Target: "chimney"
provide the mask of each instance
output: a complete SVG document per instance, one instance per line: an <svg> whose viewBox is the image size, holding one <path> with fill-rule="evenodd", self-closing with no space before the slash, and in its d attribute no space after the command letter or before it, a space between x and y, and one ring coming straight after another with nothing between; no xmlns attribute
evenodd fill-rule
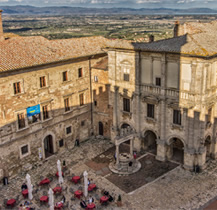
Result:
<svg viewBox="0 0 217 210"><path fill-rule="evenodd" d="M174 32L174 36L172 37L178 37L179 33L178 35L179 29L179 21L175 21Z"/></svg>
<svg viewBox="0 0 217 210"><path fill-rule="evenodd" d="M150 35L149 38L149 42L154 42L154 35Z"/></svg>
<svg viewBox="0 0 217 210"><path fill-rule="evenodd" d="M3 29L2 22L2 11L4 10L0 10L0 41L3 41L4 39Z"/></svg>

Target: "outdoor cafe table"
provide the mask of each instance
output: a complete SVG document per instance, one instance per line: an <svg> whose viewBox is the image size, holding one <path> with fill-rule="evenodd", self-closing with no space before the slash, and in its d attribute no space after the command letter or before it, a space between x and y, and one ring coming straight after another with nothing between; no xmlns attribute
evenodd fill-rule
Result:
<svg viewBox="0 0 217 210"><path fill-rule="evenodd" d="M100 203L106 203L107 202L109 198L106 196L102 196L100 199Z"/></svg>
<svg viewBox="0 0 217 210"><path fill-rule="evenodd" d="M80 179L80 176L74 176L73 178L72 176L72 180L76 185Z"/></svg>
<svg viewBox="0 0 217 210"><path fill-rule="evenodd" d="M91 191L95 189L96 187L97 186L93 183L91 183L90 185L89 183L88 190L89 191Z"/></svg>
<svg viewBox="0 0 217 210"><path fill-rule="evenodd" d="M43 185L51 183L49 182L51 181L47 178L43 179L39 184L39 185Z"/></svg>
<svg viewBox="0 0 217 210"><path fill-rule="evenodd" d="M41 202L48 202L48 196L42 196L40 199Z"/></svg>
<svg viewBox="0 0 217 210"><path fill-rule="evenodd" d="M28 195L28 189L26 189L22 191L22 194L25 199Z"/></svg>
<svg viewBox="0 0 217 210"><path fill-rule="evenodd" d="M63 207L63 203L62 202L58 202L55 206L54 209L56 210L64 208Z"/></svg>
<svg viewBox="0 0 217 210"><path fill-rule="evenodd" d="M96 207L94 203L90 203L92 204L88 204L86 210L90 210L95 208Z"/></svg>
<svg viewBox="0 0 217 210"><path fill-rule="evenodd" d="M15 199L11 199L7 201L7 206L9 206L13 207L16 202L16 200Z"/></svg>
<svg viewBox="0 0 217 210"><path fill-rule="evenodd" d="M58 170L55 175L57 177L59 177ZM64 176L63 172L62 171L62 176Z"/></svg>
<svg viewBox="0 0 217 210"><path fill-rule="evenodd" d="M55 187L53 190L54 194L59 193L63 192L62 191L62 188L59 186Z"/></svg>
<svg viewBox="0 0 217 210"><path fill-rule="evenodd" d="M76 190L78 191L75 191L74 196L75 194L75 198L76 196L79 200L83 194L84 193L80 190Z"/></svg>

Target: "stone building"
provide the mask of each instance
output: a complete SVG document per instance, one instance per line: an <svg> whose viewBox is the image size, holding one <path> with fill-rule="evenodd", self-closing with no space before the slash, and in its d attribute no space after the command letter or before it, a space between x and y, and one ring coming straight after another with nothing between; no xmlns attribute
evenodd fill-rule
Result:
<svg viewBox="0 0 217 210"><path fill-rule="evenodd" d="M172 159L181 162L186 169L193 170L198 165L201 169L205 167L205 162L211 157L216 159L217 151L216 137L217 115L217 39L216 33L217 27L217 21L207 23L187 23L181 26L177 21L174 28L174 37L166 40L154 41L153 36L149 43L134 43L115 41L111 42L107 48L109 60L108 64L109 68L110 98L109 104L113 107L113 124L111 136L114 142L118 135L120 140L121 130L129 126L134 130L134 149L139 150L149 150L155 153L158 160L163 160Z"/></svg>
<svg viewBox="0 0 217 210"><path fill-rule="evenodd" d="M106 58L106 53L101 49L105 47L106 39L102 37L95 37L50 41L42 37L13 37L9 39L5 39L2 27L2 23L0 21L0 155L0 178L5 175L10 176L15 174L19 171L24 171L29 169L37 162L48 158L54 154L65 149L74 147L76 138L82 141L87 139L94 135L99 135L98 131L94 131L99 123L95 117L93 110L93 96L102 95L107 91L107 77L101 78L98 72L108 72L106 68L100 69L100 61ZM103 108L98 110L94 110L101 114L100 123L104 125L104 132L105 136L110 137L109 127L109 119L107 101L105 100L106 105L99 101ZM91 73L99 78L99 88L92 79ZM92 89L96 89L93 95Z"/></svg>
<svg viewBox="0 0 217 210"><path fill-rule="evenodd" d="M217 92L216 88L217 82L217 41L215 33L217 26L217 22L205 23L188 23L181 25L177 22L174 29L174 38L154 42L153 35L150 39L150 43L136 43L118 40L111 41L101 37L95 37L61 40L48 40L42 37L25 37L13 36L7 39L3 32L0 10L0 165L0 178L5 175L11 176L22 170L27 170L36 164L67 148L70 149L74 147L76 139L83 141L93 136L110 138L114 142L117 137L124 142L121 138L124 129L134 141L130 141L132 151L148 150L155 153L157 159L163 161L170 159L181 162L186 169L193 170L197 164L204 169L207 158L216 158L217 150L216 140L217 112Z"/></svg>

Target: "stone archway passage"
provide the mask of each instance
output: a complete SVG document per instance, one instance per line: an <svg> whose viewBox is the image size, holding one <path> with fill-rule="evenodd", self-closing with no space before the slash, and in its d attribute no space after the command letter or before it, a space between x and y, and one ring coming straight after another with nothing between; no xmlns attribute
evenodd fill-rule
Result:
<svg viewBox="0 0 217 210"><path fill-rule="evenodd" d="M156 143L157 137L154 132L153 132L149 130L145 132L144 137L142 141L142 149L143 149L152 153L157 154L157 141Z"/></svg>
<svg viewBox="0 0 217 210"><path fill-rule="evenodd" d="M170 146L171 148L171 153L170 155L172 160L176 161L183 164L184 162L184 145L182 141L180 139L176 138L172 138L172 142Z"/></svg>
<svg viewBox="0 0 217 210"><path fill-rule="evenodd" d="M44 146L45 158L46 158L54 154L53 141L53 137L50 135L49 135L45 137L44 142Z"/></svg>
<svg viewBox="0 0 217 210"><path fill-rule="evenodd" d="M98 123L99 129L99 135L103 136L104 132L103 127L103 123L101 122Z"/></svg>

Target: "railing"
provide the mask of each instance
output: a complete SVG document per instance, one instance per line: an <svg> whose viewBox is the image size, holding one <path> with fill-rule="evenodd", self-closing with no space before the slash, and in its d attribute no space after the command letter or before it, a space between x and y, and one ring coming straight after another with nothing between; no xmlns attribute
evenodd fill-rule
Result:
<svg viewBox="0 0 217 210"><path fill-rule="evenodd" d="M162 90L161 87L156 87L149 85L143 85L142 88L142 92L146 92L150 94L159 95L159 96L162 95L166 94L167 97L173 97L179 99L193 101L197 100L195 99L196 95L194 93L186 92L188 91L183 91L172 89L168 89L164 90L166 91L165 93L163 88Z"/></svg>
<svg viewBox="0 0 217 210"><path fill-rule="evenodd" d="M179 91L177 90L167 89L166 92L166 96L173 97L179 97Z"/></svg>
<svg viewBox="0 0 217 210"><path fill-rule="evenodd" d="M161 94L161 88L160 87L156 87L147 85L143 85L142 87L142 91L145 92L149 92L149 93L158 95Z"/></svg>
<svg viewBox="0 0 217 210"><path fill-rule="evenodd" d="M180 92L180 99L188 100L193 101L195 100L195 94L190 93L186 92Z"/></svg>

